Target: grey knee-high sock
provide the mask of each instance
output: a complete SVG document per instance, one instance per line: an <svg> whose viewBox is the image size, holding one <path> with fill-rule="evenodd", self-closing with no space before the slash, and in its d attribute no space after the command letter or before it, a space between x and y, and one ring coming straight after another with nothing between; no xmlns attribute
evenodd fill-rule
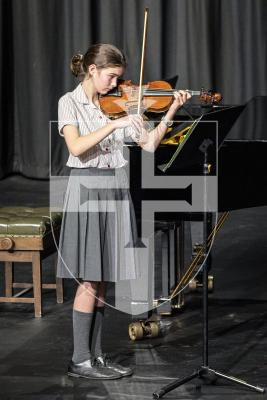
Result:
<svg viewBox="0 0 267 400"><path fill-rule="evenodd" d="M96 307L95 309L94 326L93 324L91 343L91 352L95 358L101 355L102 355L102 329L104 314L104 307Z"/></svg>
<svg viewBox="0 0 267 400"><path fill-rule="evenodd" d="M72 360L75 363L80 363L85 361L91 358L91 354L89 348L89 340L93 317L93 313L87 313L78 311L74 309L73 312L73 340L74 348Z"/></svg>

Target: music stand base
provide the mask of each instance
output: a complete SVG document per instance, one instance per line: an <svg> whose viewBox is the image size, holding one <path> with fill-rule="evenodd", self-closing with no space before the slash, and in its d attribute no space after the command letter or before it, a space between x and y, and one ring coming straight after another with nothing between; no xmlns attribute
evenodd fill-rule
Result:
<svg viewBox="0 0 267 400"><path fill-rule="evenodd" d="M261 387L254 386L238 378L231 376L226 375L218 371L212 369L208 367L202 366L198 370L187 376L176 380L165 386L157 392L153 393L153 398L158 399L167 393L184 384L196 378L203 378L201 379L210 378L213 380L215 376L222 378L241 385L260 393L265 393L265 389Z"/></svg>

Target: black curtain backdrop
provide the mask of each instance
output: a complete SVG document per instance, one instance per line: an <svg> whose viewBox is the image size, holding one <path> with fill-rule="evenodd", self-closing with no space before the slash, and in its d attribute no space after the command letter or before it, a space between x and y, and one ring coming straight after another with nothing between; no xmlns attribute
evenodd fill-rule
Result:
<svg viewBox="0 0 267 400"><path fill-rule="evenodd" d="M73 78L69 69L69 63L72 55L78 51L85 52L89 45L98 42L112 43L121 48L126 54L129 66L125 77L138 84L143 29L144 9L149 6L148 30L144 82L167 78L179 74L178 87L198 90L202 87L213 88L222 93L226 104L243 104L255 96L267 95L266 60L267 0L1 0L0 7L1 29L0 49L1 55L0 78L1 96L0 179L11 173L20 173L28 177L39 178L48 178L50 170L49 145L50 121L57 121L57 103L60 96L74 89L78 81ZM60 171L65 164L67 155L64 140L56 134L56 124L52 122L52 131L53 165L54 171Z"/></svg>

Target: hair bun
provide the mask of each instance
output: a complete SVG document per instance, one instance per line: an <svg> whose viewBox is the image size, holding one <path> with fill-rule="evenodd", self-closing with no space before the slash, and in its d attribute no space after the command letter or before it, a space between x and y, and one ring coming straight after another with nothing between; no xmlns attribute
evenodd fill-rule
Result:
<svg viewBox="0 0 267 400"><path fill-rule="evenodd" d="M84 57L83 55L78 53L79 54L74 55L71 60L70 68L74 76L76 76L76 77L84 73L83 68L83 61Z"/></svg>

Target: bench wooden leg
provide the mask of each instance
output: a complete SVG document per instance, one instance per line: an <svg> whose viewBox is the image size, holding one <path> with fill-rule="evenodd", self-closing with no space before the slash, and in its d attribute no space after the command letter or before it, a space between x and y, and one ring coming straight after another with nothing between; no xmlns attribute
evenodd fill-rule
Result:
<svg viewBox="0 0 267 400"><path fill-rule="evenodd" d="M42 285L41 280L41 267L40 256L40 252L36 251L34 251L32 255L32 271L33 285L34 301L35 317L41 317L42 315L42 302L41 289Z"/></svg>
<svg viewBox="0 0 267 400"><path fill-rule="evenodd" d="M63 279L57 277L57 267L58 255L56 252L55 259L55 265L56 283L56 289L57 303L63 303L64 295Z"/></svg>
<svg viewBox="0 0 267 400"><path fill-rule="evenodd" d="M5 296L8 297L12 297L13 295L13 263L8 261L6 262L5 263Z"/></svg>
<svg viewBox="0 0 267 400"><path fill-rule="evenodd" d="M63 303L63 295L64 297L63 290L63 279L61 278L57 278L56 276L56 291L57 299L57 303Z"/></svg>

